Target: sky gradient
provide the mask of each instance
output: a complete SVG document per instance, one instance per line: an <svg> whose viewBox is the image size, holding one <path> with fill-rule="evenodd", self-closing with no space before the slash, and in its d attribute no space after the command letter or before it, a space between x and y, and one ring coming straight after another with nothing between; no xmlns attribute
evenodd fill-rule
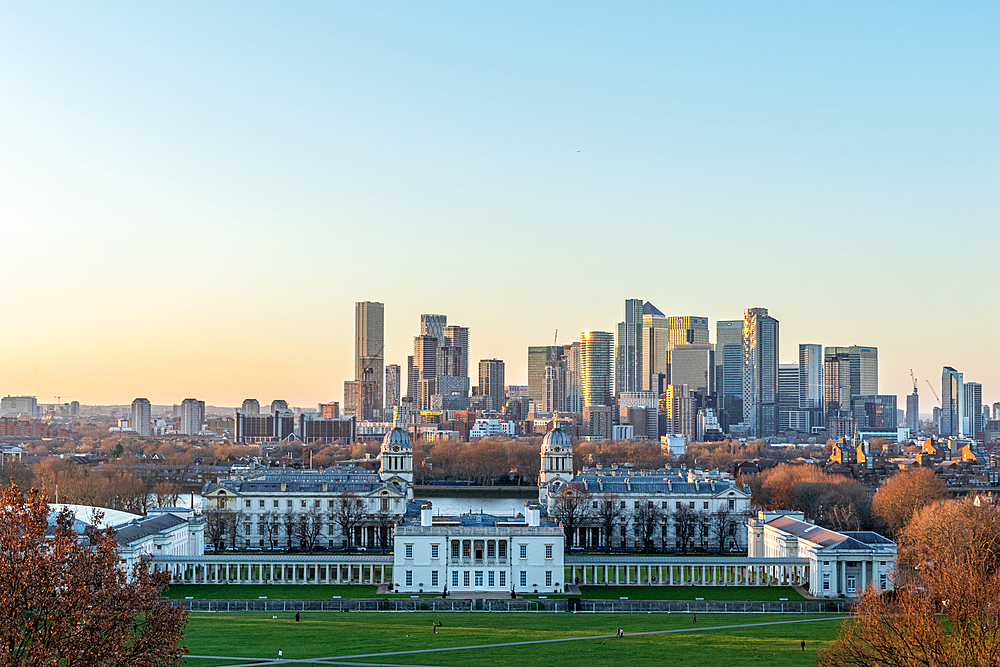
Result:
<svg viewBox="0 0 1000 667"><path fill-rule="evenodd" d="M798 342L879 347L881 392L908 394L911 366L920 380L923 413L933 404L925 378L939 391L943 364L984 385L984 403L1000 400L996 256L1000 240L1000 65L998 4L669 3L33 3L0 4L0 211L6 315L0 341L0 392L91 403L125 403L140 395L162 404L193 396L220 406L281 397L300 407L339 398L352 375L354 301L386 303L386 363L404 364L423 311L471 328L471 361L505 358L508 384L526 382L526 346L575 340L584 329L613 331L626 298L644 298L669 314L737 320L746 307L765 306L780 322L781 362L795 361Z"/></svg>

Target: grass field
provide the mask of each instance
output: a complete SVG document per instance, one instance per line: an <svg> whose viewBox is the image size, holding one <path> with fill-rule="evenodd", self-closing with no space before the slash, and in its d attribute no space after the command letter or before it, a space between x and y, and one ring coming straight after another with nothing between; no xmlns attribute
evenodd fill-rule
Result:
<svg viewBox="0 0 1000 667"><path fill-rule="evenodd" d="M777 601L784 597L791 601L802 601L806 599L791 587L771 586L731 586L707 587L693 586L580 586L581 597L585 599L609 599L616 600L623 596L633 600L694 600L698 598L721 601Z"/></svg>
<svg viewBox="0 0 1000 667"><path fill-rule="evenodd" d="M817 618L821 615L700 614L696 623L690 614L444 613L305 613L297 623L293 614L248 613L236 614L191 614L185 640L191 654L256 659L275 659L280 648L284 659L305 659L404 651L422 652L354 659L363 663L460 667L543 667L572 664L594 667L621 667L626 664L689 665L693 667L759 667L763 660L771 667L795 667L816 665L816 651L833 641L842 621L833 617L811 622L712 630L713 626L768 623ZM613 634L619 625L627 633L669 630L685 630L675 633L589 639L542 644L490 647L481 645ZM239 664L231 659L186 659L190 667ZM432 652L422 651L446 647L471 647L460 650ZM445 624L435 635L430 628L435 620ZM806 640L806 651L801 650L801 641Z"/></svg>
<svg viewBox="0 0 1000 667"><path fill-rule="evenodd" d="M345 599L370 599L376 597L377 586L325 585L285 585L279 584L269 585L239 584L195 584L191 585L171 585L164 596L173 599L182 599L189 596L198 599L250 599L255 600L263 596L273 599L328 599L334 596L340 596Z"/></svg>

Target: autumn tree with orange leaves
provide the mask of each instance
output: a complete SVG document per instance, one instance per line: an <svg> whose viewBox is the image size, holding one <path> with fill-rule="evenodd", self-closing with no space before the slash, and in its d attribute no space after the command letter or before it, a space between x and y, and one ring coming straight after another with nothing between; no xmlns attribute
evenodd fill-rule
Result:
<svg viewBox="0 0 1000 667"><path fill-rule="evenodd" d="M95 666L128 665L138 667L164 667L178 664L186 649L180 645L187 616L183 608L160 601L161 594L167 584L167 574L152 572L145 561L141 561L128 573L120 563L114 531L110 528L90 530L83 537L74 530L73 514L64 510L49 526L49 508L42 493L33 489L26 495L13 485L0 492L0 666Z"/></svg>

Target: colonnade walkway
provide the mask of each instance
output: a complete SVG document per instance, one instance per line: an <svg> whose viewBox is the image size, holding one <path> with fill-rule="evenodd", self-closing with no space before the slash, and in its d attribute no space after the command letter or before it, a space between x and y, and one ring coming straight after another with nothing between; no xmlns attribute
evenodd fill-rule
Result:
<svg viewBox="0 0 1000 667"><path fill-rule="evenodd" d="M798 585L809 588L809 558L785 558L655 555L613 555L583 555L566 557L567 581L577 585L613 585L618 586L641 585L690 585L709 586Z"/></svg>
<svg viewBox="0 0 1000 667"><path fill-rule="evenodd" d="M151 559L151 566L156 570L169 572L173 584L257 584L264 583L287 584L359 584L378 585L392 580L392 554L346 554L324 553L302 554L220 554L201 556L156 556Z"/></svg>

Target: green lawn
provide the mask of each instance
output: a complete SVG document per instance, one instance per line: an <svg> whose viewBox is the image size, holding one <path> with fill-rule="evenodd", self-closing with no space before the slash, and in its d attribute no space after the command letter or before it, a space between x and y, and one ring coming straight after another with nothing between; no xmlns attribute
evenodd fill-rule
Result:
<svg viewBox="0 0 1000 667"><path fill-rule="evenodd" d="M275 658L280 648L285 659L303 659L398 651L611 634L620 625L626 633L673 629L692 629L688 632L596 639L567 642L372 657L363 661L388 664L435 665L454 667L543 667L567 664L586 664L590 667L620 667L624 664L690 665L694 667L758 667L763 659L772 667L800 667L816 665L816 650L832 642L841 623L839 618L803 623L757 627L711 630L712 626L816 618L820 615L764 614L699 614L696 625L690 614L444 613L326 613L303 613L298 623L290 613L191 614L185 640L192 654L252 659ZM233 660L188 659L186 663L192 667L233 664ZM435 635L430 629L434 620L445 624ZM800 649L801 640L807 641L806 652Z"/></svg>
<svg viewBox="0 0 1000 667"><path fill-rule="evenodd" d="M359 598L370 599L376 597L377 586L349 585L329 585L315 584L311 585L224 584L192 584L188 585L171 585L165 594L165 598L182 599L189 596L195 599L228 599L255 600L263 596L273 599L328 599L334 596L340 596L346 599L355 599Z"/></svg>
<svg viewBox="0 0 1000 667"><path fill-rule="evenodd" d="M791 587L771 586L703 586L580 586L581 597L585 599L607 599L616 600L623 596L633 600L694 600L698 598L720 601L777 601L784 597L791 601L802 601L806 599Z"/></svg>

